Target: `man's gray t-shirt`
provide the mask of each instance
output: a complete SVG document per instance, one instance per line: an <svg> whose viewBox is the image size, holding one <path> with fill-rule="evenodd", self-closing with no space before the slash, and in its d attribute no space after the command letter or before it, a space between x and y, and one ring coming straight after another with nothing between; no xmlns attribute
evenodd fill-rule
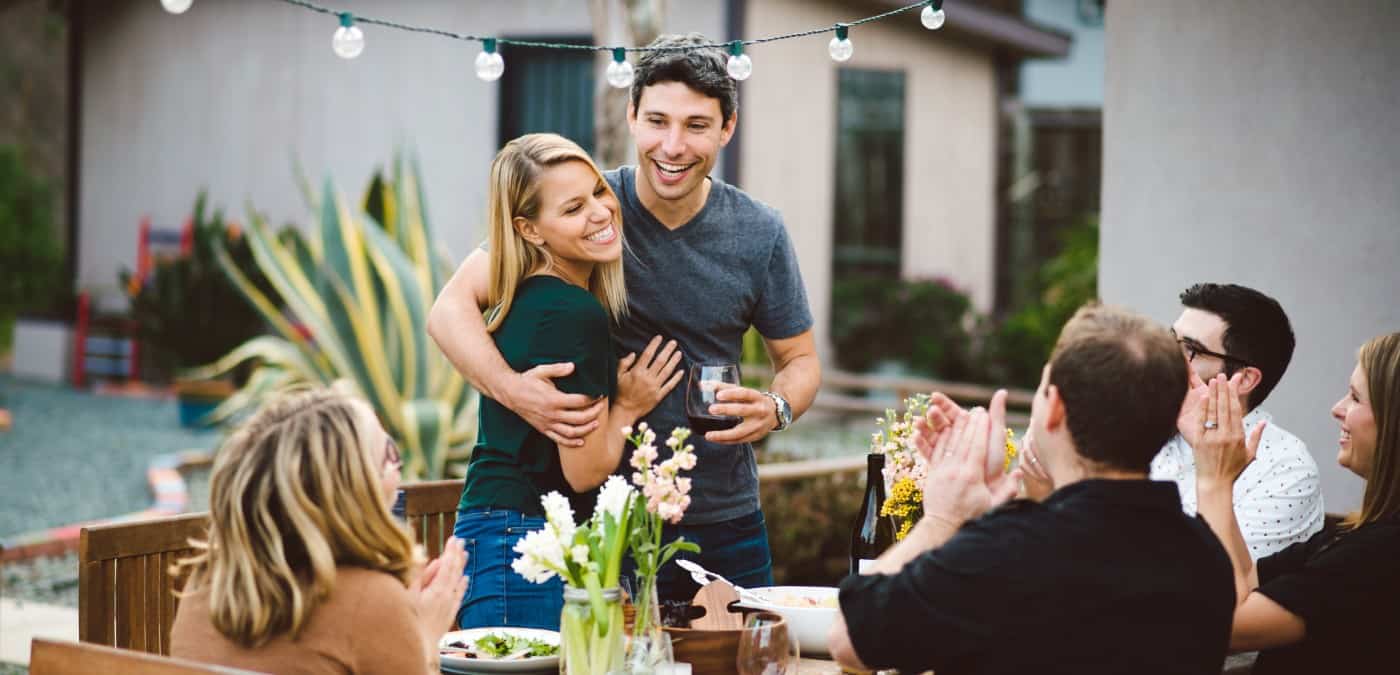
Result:
<svg viewBox="0 0 1400 675"><path fill-rule="evenodd" d="M636 167L622 167L604 174L621 202L624 227L624 263L629 312L613 330L619 354L640 353L654 335L676 340L685 357L681 369L693 363L740 363L743 333L752 325L767 339L791 338L812 328L813 321L794 250L778 212L734 187L714 178L705 206L691 221L673 230L666 228L641 204L636 191ZM757 469L752 445L716 445L692 435L698 461L692 473L692 501L683 522L694 525L721 522L749 514L759 509ZM688 425L685 409L685 379L644 419L664 441L674 427ZM629 476L630 447L625 450L619 472ZM663 460L670 451L659 443Z"/></svg>

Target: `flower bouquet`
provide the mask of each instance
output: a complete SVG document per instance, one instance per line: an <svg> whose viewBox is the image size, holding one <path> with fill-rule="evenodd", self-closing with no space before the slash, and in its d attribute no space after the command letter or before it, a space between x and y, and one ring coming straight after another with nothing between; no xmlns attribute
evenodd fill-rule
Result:
<svg viewBox="0 0 1400 675"><path fill-rule="evenodd" d="M619 584L623 554L627 549L635 491L622 477L612 475L601 488L593 514L585 523L576 525L571 507L567 499L556 491L541 497L547 523L543 529L526 534L513 548L520 556L512 562L512 569L532 583L543 583L558 575L566 583L565 604L560 620L561 672L576 674L611 673L622 668L625 656L624 625Z"/></svg>
<svg viewBox="0 0 1400 675"><path fill-rule="evenodd" d="M904 413L897 415L893 409L887 409L884 417L875 420L881 429L872 435L870 452L885 455L884 477L888 496L879 514L894 518L897 526L896 541L903 540L923 515L923 487L926 474L926 461L915 444L915 423L927 414L930 404L930 395L916 394L904 400ZM1003 471L1009 471L1018 453L1012 432L1008 427Z"/></svg>
<svg viewBox="0 0 1400 675"><path fill-rule="evenodd" d="M635 449L629 462L635 470L631 478L640 491L635 498L630 539L632 557L636 567L637 593L634 603L636 610L633 634L653 639L659 629L655 587L659 569L680 551L699 552L700 546L681 537L663 546L661 542L664 523L678 524L690 502L691 479L679 476L680 472L693 469L696 463L695 446L685 443L692 431L683 427L675 428L665 444L672 452L671 457L657 464L658 451L655 445L656 433L643 421L634 435L629 428L624 430Z"/></svg>

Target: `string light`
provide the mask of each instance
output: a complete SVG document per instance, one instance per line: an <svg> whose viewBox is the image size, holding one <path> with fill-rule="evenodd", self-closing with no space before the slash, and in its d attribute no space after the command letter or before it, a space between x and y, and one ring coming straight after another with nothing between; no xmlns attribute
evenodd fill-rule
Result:
<svg viewBox="0 0 1400 675"><path fill-rule="evenodd" d="M477 75L481 80L489 82L497 80L503 75L505 66L503 58L497 51L497 40L493 38L486 38L482 40L483 50L475 59L475 70Z"/></svg>
<svg viewBox="0 0 1400 675"><path fill-rule="evenodd" d="M626 59L627 52L676 52L727 48L730 54L725 68L735 80L746 80L752 73L752 61L744 51L745 46L818 35L832 31L830 27L750 39L735 40L725 43L712 43L649 47L626 47L556 43L515 39L504 39L459 33L437 28L412 25L336 11L307 0L279 0L287 4L318 13L339 17L341 24L333 39L333 47L337 55L349 59L357 57L364 50L364 35L356 23L377 25L402 31L435 35L456 40L481 43L482 49L475 62L477 76L485 81L495 81L504 74L504 62L497 50L498 45L558 50L611 51L614 57L607 69L607 81L614 87L628 87L635 78L634 68ZM909 4L875 15L835 26L836 37L829 42L828 52L838 62L847 61L853 53L853 46L848 37L849 27L880 20L921 8L921 23L931 31L942 27L946 20L942 0L918 0ZM170 13L179 14L188 10L194 0L161 0L162 6Z"/></svg>
<svg viewBox="0 0 1400 675"><path fill-rule="evenodd" d="M634 80L634 67L627 61L625 48L613 48L613 61L607 66L606 77L611 86L621 89L630 87Z"/></svg>
<svg viewBox="0 0 1400 675"><path fill-rule="evenodd" d="M340 24L333 36L332 45L334 52L343 59L353 59L357 57L363 52L365 45L364 35L360 28L356 26L353 15L347 11L339 14Z"/></svg>
<svg viewBox="0 0 1400 675"><path fill-rule="evenodd" d="M734 41L729 44L730 54L727 63L726 69L729 75L734 79L740 81L746 80L752 73L752 63L750 57L743 52L743 41Z"/></svg>
<svg viewBox="0 0 1400 675"><path fill-rule="evenodd" d="M832 59L837 62L844 62L850 59L853 54L853 46L851 42L848 38L848 27L843 24L837 24L835 28L835 35L828 45L828 50Z"/></svg>
<svg viewBox="0 0 1400 675"><path fill-rule="evenodd" d="M942 8L943 0L928 0L920 16L922 25L929 30L936 30L942 27L946 20L946 16Z"/></svg>

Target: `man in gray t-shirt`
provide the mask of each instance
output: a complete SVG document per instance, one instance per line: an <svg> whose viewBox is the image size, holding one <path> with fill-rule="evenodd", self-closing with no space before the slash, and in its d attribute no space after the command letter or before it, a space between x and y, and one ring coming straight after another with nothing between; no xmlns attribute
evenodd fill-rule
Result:
<svg viewBox="0 0 1400 675"><path fill-rule="evenodd" d="M811 315L792 245L778 213L740 190L709 176L721 149L731 140L737 121L737 86L725 71L726 56L701 35L659 37L651 46L668 49L643 53L637 62L627 119L637 150L637 165L607 172L606 178L619 199L627 247L623 253L630 312L613 331L620 353L643 354L648 343L658 336L677 343L686 363L738 363L744 334L751 325L762 335L776 371L769 392L739 387L721 390L710 414L742 418L734 428L693 436L698 462L692 476L692 503L680 525L666 527L665 539L681 536L700 545L702 553L691 558L743 587L772 585L771 560L761 508L752 443L784 428L809 408L821 380ZM578 440L596 428L601 403L556 391L549 379L567 374L572 364L543 365L520 374L511 370L494 347L480 314L486 296L488 255L479 249L464 261L432 306L428 332L461 373L483 393L507 407L564 448L582 444ZM661 439L686 422L684 381L646 417ZM658 588L664 599L689 599L697 587L672 564L662 569Z"/></svg>

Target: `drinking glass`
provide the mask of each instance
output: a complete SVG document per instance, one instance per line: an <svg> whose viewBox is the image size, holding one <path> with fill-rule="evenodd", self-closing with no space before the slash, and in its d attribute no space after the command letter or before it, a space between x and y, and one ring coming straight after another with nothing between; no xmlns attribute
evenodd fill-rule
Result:
<svg viewBox="0 0 1400 675"><path fill-rule="evenodd" d="M737 364L695 364L690 366L686 397L686 411L691 430L697 434L703 434L709 431L718 431L732 428L741 422L742 418L735 416L712 415L709 411L709 407L716 402L716 393L723 388L740 385L740 374Z"/></svg>
<svg viewBox="0 0 1400 675"><path fill-rule="evenodd" d="M800 656L799 647L786 622L780 615L768 612L757 612L748 617L744 628L740 635L736 663L738 675L795 675L798 671Z"/></svg>

